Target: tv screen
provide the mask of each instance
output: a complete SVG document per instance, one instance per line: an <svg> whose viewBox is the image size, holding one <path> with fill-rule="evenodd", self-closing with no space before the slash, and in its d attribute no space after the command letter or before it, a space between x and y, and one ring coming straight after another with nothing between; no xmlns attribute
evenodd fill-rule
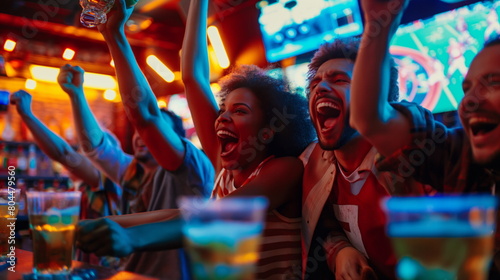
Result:
<svg viewBox="0 0 500 280"><path fill-rule="evenodd" d="M473 58L482 47L485 41L492 37L500 35L500 25L498 16L500 12L500 0L479 2L443 13L437 14L431 18L419 20L400 26L391 44L390 51L398 65L399 73L400 99L416 102L435 113L451 111L456 110L463 95L461 84Z"/></svg>
<svg viewBox="0 0 500 280"><path fill-rule="evenodd" d="M324 42L330 42L339 37L346 37L358 35L362 33L362 18L357 0L269 0L257 2L257 6L260 10L259 19L259 23L266 52L266 57L269 62L275 62L290 57L298 55L315 50Z"/></svg>

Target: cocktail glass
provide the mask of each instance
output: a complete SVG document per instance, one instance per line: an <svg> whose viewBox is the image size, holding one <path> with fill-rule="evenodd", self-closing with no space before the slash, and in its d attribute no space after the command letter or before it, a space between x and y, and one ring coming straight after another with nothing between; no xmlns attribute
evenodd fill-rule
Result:
<svg viewBox="0 0 500 280"><path fill-rule="evenodd" d="M391 197L384 203L388 217L387 233L391 238L395 252L399 260L396 273L398 278L404 280L473 280L486 280L491 262L494 245L494 235L496 224L496 217L497 197L489 195L441 195L429 197Z"/></svg>
<svg viewBox="0 0 500 280"><path fill-rule="evenodd" d="M268 203L265 197L249 197L227 198L219 200L205 200L195 197L180 197L179 202L182 215L185 222L183 229L185 246L188 252L194 277L199 280L215 279L220 280L247 280L254 279L255 265L259 257L258 253L261 235L264 225L264 218Z"/></svg>

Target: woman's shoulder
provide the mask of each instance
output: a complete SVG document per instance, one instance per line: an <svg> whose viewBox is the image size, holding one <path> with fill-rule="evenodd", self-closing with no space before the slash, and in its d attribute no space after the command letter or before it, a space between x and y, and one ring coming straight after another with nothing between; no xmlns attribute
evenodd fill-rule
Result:
<svg viewBox="0 0 500 280"><path fill-rule="evenodd" d="M286 157L277 157L270 159L266 165L270 167L271 168L275 168L284 167L290 169L290 171L295 170L299 170L303 169L303 164L302 160L298 157L288 156L284 156Z"/></svg>
<svg viewBox="0 0 500 280"><path fill-rule="evenodd" d="M301 162L301 159L299 157L291 156L285 156L281 157L275 157L269 160L269 162L278 163L282 162L283 163L290 163Z"/></svg>

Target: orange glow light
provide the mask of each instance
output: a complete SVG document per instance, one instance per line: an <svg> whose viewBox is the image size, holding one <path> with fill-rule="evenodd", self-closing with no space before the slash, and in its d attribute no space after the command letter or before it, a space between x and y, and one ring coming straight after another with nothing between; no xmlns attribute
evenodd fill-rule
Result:
<svg viewBox="0 0 500 280"><path fill-rule="evenodd" d="M62 57L64 58L62 59L68 60L72 60L74 58L75 52L75 51L69 48L66 48L63 53Z"/></svg>
<svg viewBox="0 0 500 280"><path fill-rule="evenodd" d="M214 50L219 64L221 68L225 69L229 67L230 63L229 59L227 54L219 32L216 26L211 26L206 29L208 30L207 31L208 37L212 46Z"/></svg>
<svg viewBox="0 0 500 280"><path fill-rule="evenodd" d="M5 51L12 52L15 48L17 43L15 43L17 42L9 39L7 39L4 44L4 49Z"/></svg>
<svg viewBox="0 0 500 280"><path fill-rule="evenodd" d="M27 79L25 83L25 88L27 89L34 90L36 87L37 86L37 82L36 81L31 79Z"/></svg>
<svg viewBox="0 0 500 280"><path fill-rule="evenodd" d="M116 91L111 89L108 89L104 91L103 96L104 99L113 102L120 102L121 100L120 96L118 95Z"/></svg>
<svg viewBox="0 0 500 280"><path fill-rule="evenodd" d="M161 108L165 108L167 107L167 103L163 100L159 100L158 103L158 107Z"/></svg>
<svg viewBox="0 0 500 280"><path fill-rule="evenodd" d="M175 78L175 74L162 62L154 55L149 55L146 60L147 64L161 77L168 83L173 82Z"/></svg>

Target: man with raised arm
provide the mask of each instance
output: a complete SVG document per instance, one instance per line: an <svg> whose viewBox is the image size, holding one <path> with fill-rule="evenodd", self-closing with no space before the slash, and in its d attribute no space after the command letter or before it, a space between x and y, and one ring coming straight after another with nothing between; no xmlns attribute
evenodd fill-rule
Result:
<svg viewBox="0 0 500 280"><path fill-rule="evenodd" d="M105 133L99 125L90 108L85 97L83 89L83 82L84 70L78 66L65 65L60 68L58 79L59 84L64 91L69 95L72 107L74 121L78 138L82 149L99 168L112 180L121 186L124 193L123 206L124 214L142 212L146 211L152 194L152 184L154 175L159 166L146 147L137 133L134 134L133 141L134 156L126 154L118 143L111 141L112 139L105 137Z"/></svg>
<svg viewBox="0 0 500 280"><path fill-rule="evenodd" d="M73 180L77 179L81 183L74 189L82 191L82 201L80 217L83 219L94 219L111 215L118 215L122 213L121 204L122 192L121 188L97 169L90 160L76 151L63 139L52 131L46 126L34 115L31 107L32 103L32 96L26 91L20 90L11 95L11 104L15 105L18 113L32 134L37 146L51 159L63 165L70 173ZM77 259L95 264L104 264L96 256L89 255L78 253ZM105 133L106 137L112 138L113 137Z"/></svg>
<svg viewBox="0 0 500 280"><path fill-rule="evenodd" d="M405 102L397 103L387 103L389 65L390 55L388 50L390 41L400 21L402 9L409 1L399 0L384 1L380 0L363 0L362 4L365 11L366 27L362 39L362 46L354 70L354 81L352 87L352 112L350 122L367 140L374 145L385 158L380 159L378 163L379 170L391 170L397 173L395 179L401 181L407 178L414 178L442 192L449 193L475 192L496 193L495 187L500 185L500 107L500 39L498 38L486 44L473 60L463 82L464 97L459 106L458 112L463 128L449 129L444 125L434 120L431 112L414 103ZM500 256L498 248L495 252L495 260L491 270L490 279L499 279ZM500 243L497 239L495 248L499 247Z"/></svg>
<svg viewBox="0 0 500 280"><path fill-rule="evenodd" d="M60 83L71 99L78 135L87 154L102 170L112 178L121 182L124 188L135 190L140 194L136 204L132 205L132 213L178 208L177 198L184 195L209 197L214 179L213 168L206 155L185 138L180 118L173 114L159 109L155 96L136 62L134 55L124 33L124 25L134 8L126 8L123 2L116 3L116 8L109 15L107 23L98 26L105 39L114 61L120 92L128 118L136 130L133 140L134 148L134 157L125 154L119 147L113 146L102 137L102 132L98 126L85 100L82 88L83 71L76 67L66 66L66 76L60 75ZM182 250L165 250L154 252L136 252L128 258L124 267L127 270L163 279L189 279L185 266L185 257ZM82 223L82 228L96 232L116 222L125 227L148 222L143 215L126 215L91 224ZM159 211L158 216L168 218L171 213Z"/></svg>
<svg viewBox="0 0 500 280"><path fill-rule="evenodd" d="M86 219L89 218L97 218L110 215L116 215L121 213L120 205L121 189L106 177L102 176L100 172L87 158L76 151L63 139L54 133L35 116L31 108L32 100L32 96L26 91L20 90L12 94L11 99L11 104L16 106L17 111L33 136L37 145L47 156L63 165L70 173L74 177L82 181L82 185L78 188L84 192L88 205L82 205L82 217Z"/></svg>
<svg viewBox="0 0 500 280"><path fill-rule="evenodd" d="M410 179L399 181L394 180L395 175L391 172L380 172L374 167L378 150L349 124L351 112L351 90L354 66L358 63L359 40L355 38L335 40L320 47L309 65L308 80L309 112L317 134L319 143L312 147L304 173L302 214L303 220L303 246L302 265L304 279L331 279L334 273L336 279L395 279L395 270L396 260L391 243L385 232L386 220L385 213L381 206L383 199L396 194L418 193L423 194L432 190ZM387 73L386 102L393 102L398 100L397 69L393 66Z"/></svg>

